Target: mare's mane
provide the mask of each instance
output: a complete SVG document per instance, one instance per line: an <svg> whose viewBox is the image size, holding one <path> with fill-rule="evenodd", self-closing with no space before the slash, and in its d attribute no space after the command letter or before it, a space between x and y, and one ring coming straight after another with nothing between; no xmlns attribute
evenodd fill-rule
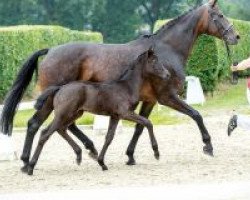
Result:
<svg viewBox="0 0 250 200"><path fill-rule="evenodd" d="M196 6L190 9L190 10L183 14L167 22L158 30L153 34L150 36L155 35L157 35L158 34L164 30L164 31L168 29L169 29L174 26L182 20L189 14L194 11L199 7L202 5L197 5L199 6ZM148 35L144 37L149 37Z"/></svg>

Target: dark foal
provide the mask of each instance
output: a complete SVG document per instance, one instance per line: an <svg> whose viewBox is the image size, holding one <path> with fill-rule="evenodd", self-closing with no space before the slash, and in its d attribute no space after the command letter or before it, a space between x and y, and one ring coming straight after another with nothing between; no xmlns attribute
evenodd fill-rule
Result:
<svg viewBox="0 0 250 200"><path fill-rule="evenodd" d="M117 125L120 119L132 121L140 124L148 128L149 135L155 158L159 158L158 144L154 136L152 123L147 119L136 114L133 110L139 101L140 91L142 87L144 79L150 78L155 76L163 80L167 80L169 76L168 72L158 61L157 57L151 49L141 54L131 66L118 80L104 83L78 82L73 82L63 86L53 86L48 88L37 100L36 108L41 110L48 97L53 97L54 95L53 101L55 116L51 124L46 129L42 131L41 136L33 157L28 166L28 174L32 176L34 167L37 162L42 149L45 143L56 130L63 138L67 140L77 154L77 162L81 163L81 149L70 137L67 133L68 126L74 122L77 118L81 117L84 111L90 112L95 114L106 115L110 116L109 126L104 145L98 158L98 162L104 171L108 169L104 162L104 157L109 145L113 139Z"/></svg>

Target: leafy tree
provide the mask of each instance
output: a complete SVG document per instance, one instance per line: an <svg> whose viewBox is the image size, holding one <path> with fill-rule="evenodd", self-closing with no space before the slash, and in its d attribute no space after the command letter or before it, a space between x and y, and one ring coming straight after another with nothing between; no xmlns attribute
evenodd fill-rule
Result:
<svg viewBox="0 0 250 200"><path fill-rule="evenodd" d="M196 5L202 4L203 0L128 0L130 1L122 0L19 0L0 0L0 26L23 24L51 24L60 25L79 30L88 29L101 32L103 34L105 42L126 42L136 37L136 32L146 25L149 27L149 31L152 32L156 21L159 19L173 18L185 12ZM246 20L250 20L250 11L249 0L227 0L223 1L218 1L224 13L230 17Z"/></svg>
<svg viewBox="0 0 250 200"><path fill-rule="evenodd" d="M91 20L93 28L93 30L99 31L103 34L105 42L125 42L130 40L135 37L135 32L138 27L140 23L140 19L135 11L135 0L126 1L122 0L115 0L117 1L109 0L103 0L97 7L94 11L95 15L93 15Z"/></svg>

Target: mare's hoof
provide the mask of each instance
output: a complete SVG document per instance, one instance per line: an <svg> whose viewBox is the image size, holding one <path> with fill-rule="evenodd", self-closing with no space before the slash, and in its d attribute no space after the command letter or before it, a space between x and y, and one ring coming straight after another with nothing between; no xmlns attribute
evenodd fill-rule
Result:
<svg viewBox="0 0 250 200"><path fill-rule="evenodd" d="M155 156L156 160L159 160L160 159L160 155L158 151L154 153L154 158Z"/></svg>
<svg viewBox="0 0 250 200"><path fill-rule="evenodd" d="M101 166L103 171L109 170L107 169L109 168L105 165L102 165L104 166Z"/></svg>
<svg viewBox="0 0 250 200"><path fill-rule="evenodd" d="M204 146L203 149L204 154L209 155L209 156L214 157L213 150L213 148L211 147Z"/></svg>
<svg viewBox="0 0 250 200"><path fill-rule="evenodd" d="M131 159L130 158L126 164L130 166L136 165L136 161L132 158Z"/></svg>
<svg viewBox="0 0 250 200"><path fill-rule="evenodd" d="M94 154L91 150L88 154L90 158L91 158L96 161L98 158L98 154L97 150Z"/></svg>
<svg viewBox="0 0 250 200"><path fill-rule="evenodd" d="M32 168L28 168L28 170L27 174L31 176L33 175L33 169Z"/></svg>
<svg viewBox="0 0 250 200"><path fill-rule="evenodd" d="M28 165L24 165L21 169L22 172L24 173L28 173Z"/></svg>

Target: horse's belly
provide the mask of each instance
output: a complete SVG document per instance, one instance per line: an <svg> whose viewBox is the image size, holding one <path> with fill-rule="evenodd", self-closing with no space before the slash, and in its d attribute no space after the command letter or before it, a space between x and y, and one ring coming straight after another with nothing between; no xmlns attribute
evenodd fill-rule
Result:
<svg viewBox="0 0 250 200"><path fill-rule="evenodd" d="M79 64L75 63L71 61L57 61L44 60L43 64L42 64L39 69L38 85L39 85L41 90L43 90L50 86L59 85L63 85L68 83L74 81L78 80L79 74Z"/></svg>

